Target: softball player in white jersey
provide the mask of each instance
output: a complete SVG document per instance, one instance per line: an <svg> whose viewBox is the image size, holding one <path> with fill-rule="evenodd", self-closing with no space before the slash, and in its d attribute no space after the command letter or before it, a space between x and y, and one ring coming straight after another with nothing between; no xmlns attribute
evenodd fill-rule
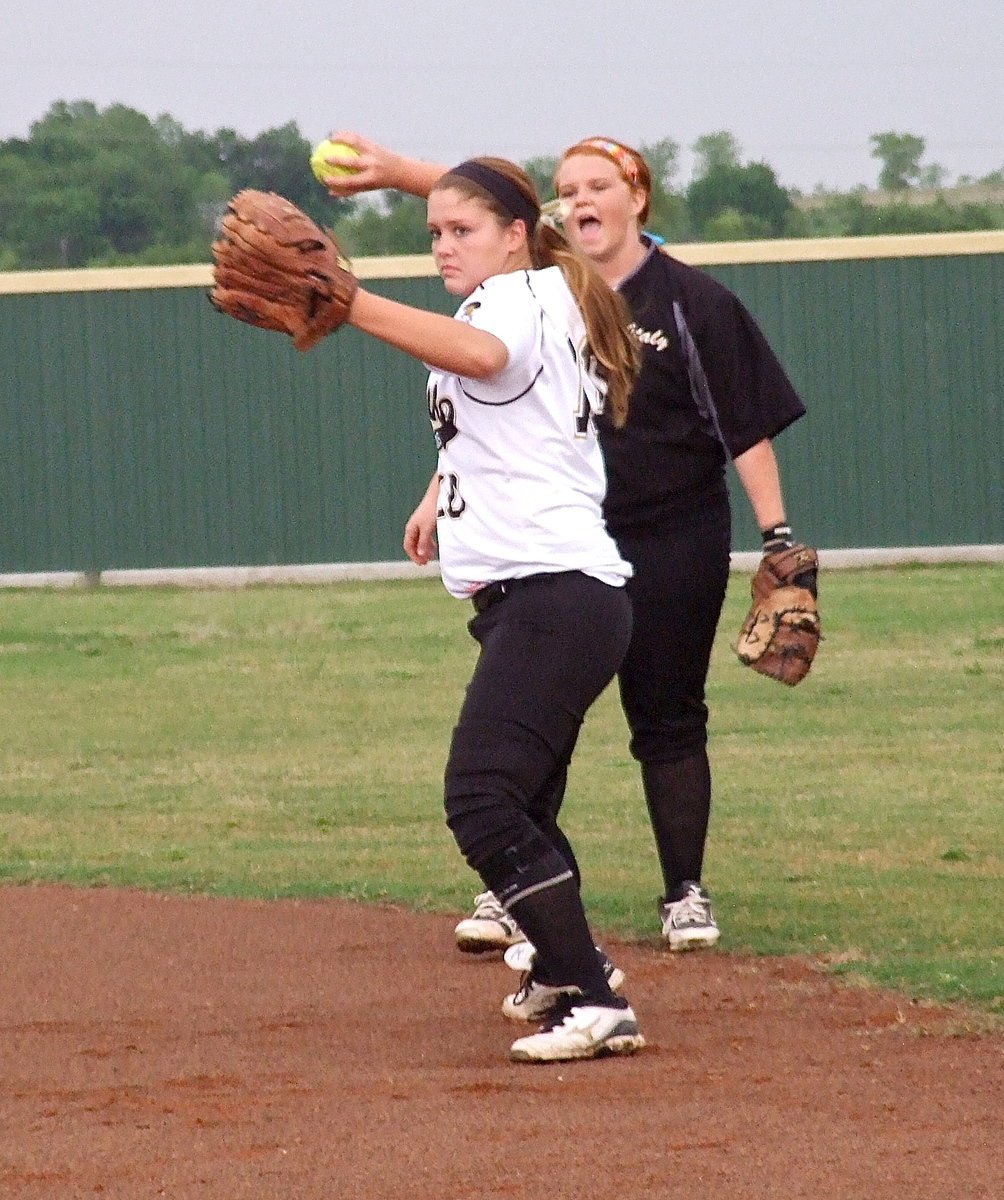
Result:
<svg viewBox="0 0 1004 1200"><path fill-rule="evenodd" d="M615 423L622 423L640 359L623 303L589 264L571 253L560 234L543 223L534 186L520 167L494 158L470 160L447 172L429 192L428 215L434 257L448 291L464 298L457 320L411 308L359 288L348 323L419 358L430 367L429 412L440 448L439 513L440 558L446 587L457 597L470 597L476 612L468 627L482 649L453 734L445 776L446 819L467 862L536 946L535 979L553 995L553 1006L540 1032L516 1040L509 1054L517 1061L553 1061L632 1052L643 1044L634 1012L612 991L583 910L574 858L556 822L552 797L563 784L584 714L620 666L630 638L631 612L624 585L631 571L603 526L604 473L592 417L604 403Z"/></svg>
<svg viewBox="0 0 1004 1200"><path fill-rule="evenodd" d="M576 569L619 587L631 572L606 530L600 513L606 487L603 461L592 417L603 409L604 385L592 374L584 323L561 269L516 272L487 280L460 307L456 318L501 338L510 353L507 366L490 380L468 381L454 374L432 371L428 389L429 411L439 450L440 493L437 525L444 584L454 596L469 597L490 582Z"/></svg>

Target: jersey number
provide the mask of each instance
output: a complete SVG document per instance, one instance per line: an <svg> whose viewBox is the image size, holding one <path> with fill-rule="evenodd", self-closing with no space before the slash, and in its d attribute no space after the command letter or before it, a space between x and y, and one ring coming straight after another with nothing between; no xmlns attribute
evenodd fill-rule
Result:
<svg viewBox="0 0 1004 1200"><path fill-rule="evenodd" d="M602 399L603 395L602 385L597 382L597 363L584 337L578 348L569 343L578 368L579 383L575 416L575 437L584 437L588 435L591 415L602 411L603 405Z"/></svg>
<svg viewBox="0 0 1004 1200"><path fill-rule="evenodd" d="M430 385L427 395L429 416L438 450L443 450L458 433L456 422L454 403L447 397L440 398L436 385Z"/></svg>
<svg viewBox="0 0 1004 1200"><path fill-rule="evenodd" d="M460 492L459 479L455 473L448 473L442 477L444 486L440 491L440 496L443 501L437 509L437 517L445 517L456 518L460 517L466 508L466 504Z"/></svg>

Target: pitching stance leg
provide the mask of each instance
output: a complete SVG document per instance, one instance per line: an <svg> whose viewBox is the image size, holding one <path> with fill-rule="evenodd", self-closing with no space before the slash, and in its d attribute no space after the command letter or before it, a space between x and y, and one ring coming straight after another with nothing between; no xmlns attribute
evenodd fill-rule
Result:
<svg viewBox="0 0 1004 1200"><path fill-rule="evenodd" d="M482 650L455 729L445 779L447 821L464 856L536 946L541 976L556 984L575 985L596 1002L618 1005L604 976L582 906L577 877L550 831L555 824L550 804L555 782L567 769L585 713L616 672L630 637L630 603L625 592L574 571L537 579L515 588L472 620L469 628Z"/></svg>

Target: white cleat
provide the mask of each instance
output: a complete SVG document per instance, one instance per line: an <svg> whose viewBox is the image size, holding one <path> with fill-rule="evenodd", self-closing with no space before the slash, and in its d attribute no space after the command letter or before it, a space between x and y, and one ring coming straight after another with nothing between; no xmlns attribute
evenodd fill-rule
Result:
<svg viewBox="0 0 1004 1200"><path fill-rule="evenodd" d="M505 952L504 960L511 968L523 970L520 985L516 992L505 997L502 1003L502 1013L509 1020L521 1022L539 1022L547 1020L559 1006L565 997L581 995L580 989L575 986L553 986L534 980L532 968L534 960L533 946L528 942L516 944ZM625 983L625 974L597 947L607 982L612 991L617 992ZM514 966L515 963L527 963L524 967ZM528 947L530 952L526 953L523 947Z"/></svg>
<svg viewBox="0 0 1004 1200"><path fill-rule="evenodd" d="M519 1039L511 1045L510 1056L512 1060L524 1062L555 1062L588 1059L611 1055L631 1055L646 1045L639 1031L637 1020L632 1008L612 1008L585 1004L577 1006L567 1003L540 1032Z"/></svg>
<svg viewBox="0 0 1004 1200"><path fill-rule="evenodd" d="M712 911L710 897L698 883L688 881L685 885L687 889L683 897L675 901L661 901L659 907L663 936L671 951L685 951L712 947L719 941L720 931Z"/></svg>
<svg viewBox="0 0 1004 1200"><path fill-rule="evenodd" d="M497 950L503 950L515 944L525 942L526 938L513 918L505 911L492 892L488 891L477 896L472 916L461 920L455 928L455 936L458 948L463 952L476 954Z"/></svg>

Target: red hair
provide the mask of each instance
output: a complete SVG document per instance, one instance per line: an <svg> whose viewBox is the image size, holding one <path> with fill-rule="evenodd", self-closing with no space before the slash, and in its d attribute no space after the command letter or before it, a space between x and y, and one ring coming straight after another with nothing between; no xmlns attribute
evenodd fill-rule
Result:
<svg viewBox="0 0 1004 1200"><path fill-rule="evenodd" d="M574 155L581 154L590 154L605 158L615 164L622 177L632 187L644 192L645 202L639 216L640 221L643 225L648 216L652 184L651 172L643 156L632 147L605 137L592 137L583 140L568 148L562 156L561 162Z"/></svg>

